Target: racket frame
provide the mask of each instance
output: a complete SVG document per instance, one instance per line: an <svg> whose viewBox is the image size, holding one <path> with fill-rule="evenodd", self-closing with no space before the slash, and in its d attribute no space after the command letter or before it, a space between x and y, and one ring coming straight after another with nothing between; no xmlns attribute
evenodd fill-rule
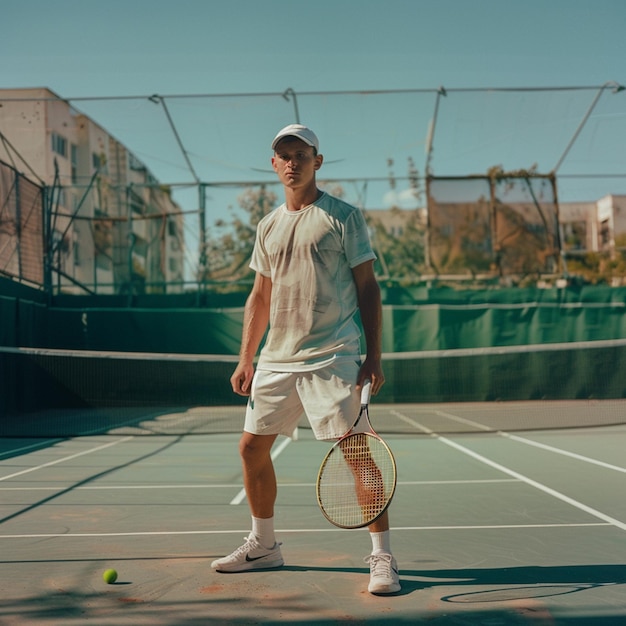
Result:
<svg viewBox="0 0 626 626"><path fill-rule="evenodd" d="M394 496L397 482L397 467L394 455L386 442L374 431L369 418L369 403L371 391L371 383L368 379L363 385L361 392L361 404L359 414L352 427L341 437L335 442L325 456L320 466L316 482L316 494L319 508L326 519L335 526L346 529L356 529L371 525L386 512ZM361 522L354 524L342 524L333 519L327 512L320 495L320 489L321 479L328 461L334 453L342 453L341 446L348 439L358 435L364 435L376 439L384 448L388 454L393 472L393 478L390 491L385 504L377 514Z"/></svg>

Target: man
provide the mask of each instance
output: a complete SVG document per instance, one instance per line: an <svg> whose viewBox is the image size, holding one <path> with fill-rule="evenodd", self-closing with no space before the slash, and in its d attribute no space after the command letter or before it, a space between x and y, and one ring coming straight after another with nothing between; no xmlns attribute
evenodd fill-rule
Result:
<svg viewBox="0 0 626 626"><path fill-rule="evenodd" d="M244 428L240 443L244 485L252 516L252 530L244 545L228 556L214 561L211 566L217 571L230 572L279 567L284 563L274 532L274 506L277 488L270 450L278 434L291 436L304 410L317 440L336 440L350 428L358 415L361 385L370 378L374 395L385 382L381 366L381 298L373 268L374 256L362 213L356 208L317 189L316 174L323 162L316 135L308 128L297 123L281 129L272 142L272 166L284 187L285 203L263 218L259 224L250 266L257 274L245 307L240 360L230 380L235 393L249 397ZM400 589L397 566L390 549L389 524L386 513L369 527L371 543L369 592L376 594L396 593ZM360 330L352 319L359 308L368 353L360 365ZM269 331L255 371L253 361L269 324Z"/></svg>

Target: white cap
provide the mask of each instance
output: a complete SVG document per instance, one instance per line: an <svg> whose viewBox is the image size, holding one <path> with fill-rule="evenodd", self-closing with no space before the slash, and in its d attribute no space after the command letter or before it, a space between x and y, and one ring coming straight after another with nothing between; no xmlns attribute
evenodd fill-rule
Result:
<svg viewBox="0 0 626 626"><path fill-rule="evenodd" d="M292 136L300 139L308 145L313 147L319 152L319 142L317 137L314 132L305 126L300 124L291 124L280 130L274 139L271 146L272 150L274 150L279 141L285 137Z"/></svg>

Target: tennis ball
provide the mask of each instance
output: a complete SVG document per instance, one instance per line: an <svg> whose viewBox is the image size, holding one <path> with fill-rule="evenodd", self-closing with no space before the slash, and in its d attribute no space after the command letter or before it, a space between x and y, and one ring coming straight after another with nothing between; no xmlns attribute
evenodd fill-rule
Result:
<svg viewBox="0 0 626 626"><path fill-rule="evenodd" d="M116 570L114 569L107 569L103 574L103 579L107 584L111 584L115 582L117 579L118 575Z"/></svg>

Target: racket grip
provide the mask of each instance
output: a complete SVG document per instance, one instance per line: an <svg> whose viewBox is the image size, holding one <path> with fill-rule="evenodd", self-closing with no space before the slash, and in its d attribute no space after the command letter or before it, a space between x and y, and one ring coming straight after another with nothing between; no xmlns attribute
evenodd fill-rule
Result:
<svg viewBox="0 0 626 626"><path fill-rule="evenodd" d="M371 393L371 379L366 379L363 384L361 391L361 405L365 405L369 404Z"/></svg>

